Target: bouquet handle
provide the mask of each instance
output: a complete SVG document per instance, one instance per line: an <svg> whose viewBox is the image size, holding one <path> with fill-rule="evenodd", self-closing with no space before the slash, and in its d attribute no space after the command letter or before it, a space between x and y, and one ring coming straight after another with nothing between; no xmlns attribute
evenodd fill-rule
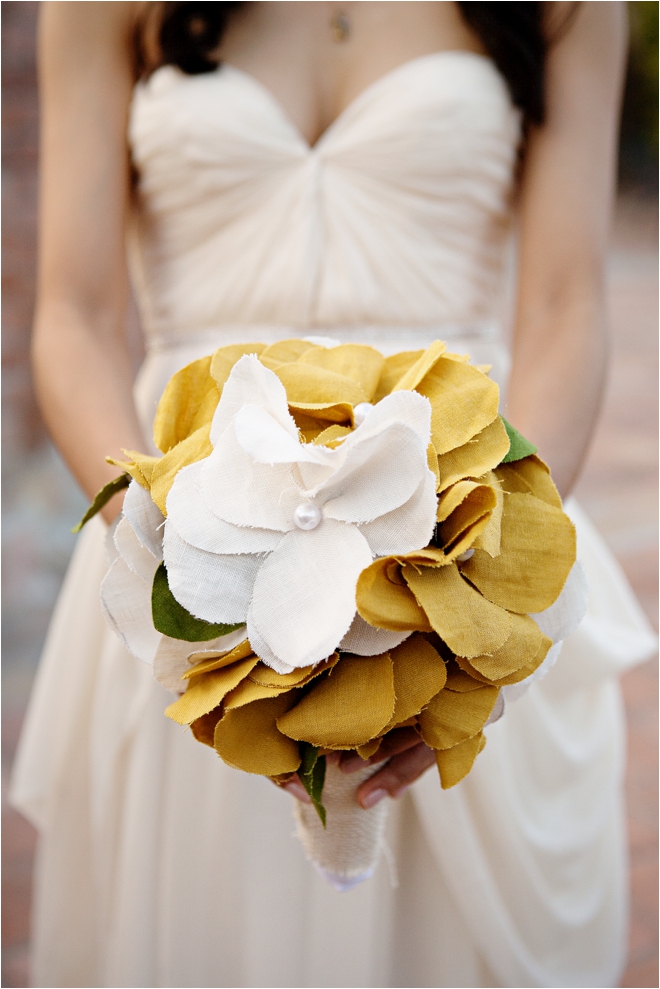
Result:
<svg viewBox="0 0 660 989"><path fill-rule="evenodd" d="M325 829L313 805L294 800L293 812L297 834L308 858L324 878L337 890L346 891L372 876L383 848L385 826L389 809L389 800L383 800L366 811L357 803L357 792L361 784L383 767L379 765L367 765L355 773L345 774L334 764L328 764L323 791L323 802L327 812L327 825Z"/></svg>

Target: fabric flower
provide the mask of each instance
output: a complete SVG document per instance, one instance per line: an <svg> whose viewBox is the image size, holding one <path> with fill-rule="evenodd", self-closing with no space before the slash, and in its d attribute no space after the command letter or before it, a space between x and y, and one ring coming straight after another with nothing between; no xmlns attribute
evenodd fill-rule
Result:
<svg viewBox="0 0 660 989"><path fill-rule="evenodd" d="M406 390L387 396L367 412L363 422L333 448L301 442L282 382L254 356L245 355L235 364L226 382L211 425L212 454L180 470L169 490L163 548L170 588L176 599L194 616L212 623L246 622L249 642L264 662L282 674L323 661L342 641L356 618L355 589L359 575L378 555L407 553L430 542L436 522L436 480L426 461L431 429L431 408L427 399ZM376 631L370 653L380 653L404 640L405 632L386 639Z"/></svg>

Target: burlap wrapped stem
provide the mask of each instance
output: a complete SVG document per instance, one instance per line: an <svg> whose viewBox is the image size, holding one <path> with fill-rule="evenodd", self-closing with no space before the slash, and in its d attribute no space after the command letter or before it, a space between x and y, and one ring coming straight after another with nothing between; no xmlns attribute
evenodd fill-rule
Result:
<svg viewBox="0 0 660 989"><path fill-rule="evenodd" d="M285 388L287 403L301 442L336 450L356 431L359 413L397 392L414 391L430 402L430 437L425 456L435 484L435 530L431 540L406 553L378 554L357 577L353 591L361 637L336 641L328 659L284 673L276 669L258 637L223 650L221 638L204 650L168 639L155 651L154 674L171 689L177 678L184 693L167 710L168 717L190 727L195 739L214 748L230 766L283 781L299 770L304 753L356 750L365 760L376 753L385 735L401 726L413 727L435 752L442 787L454 786L468 773L485 743L484 728L497 709L501 688L524 680L541 666L553 642L528 615L545 611L557 600L575 561L575 535L546 467L523 441L511 455L511 429L498 415L498 388L485 373L437 341L425 351L405 352L385 358L373 348L356 345L328 346L293 338L273 344L242 344L223 348L181 370L170 382L157 409L154 436L162 458L134 453L120 466L153 501L156 521L167 517L168 496L182 468L207 460L218 440L212 426L221 396L239 359L253 353ZM370 867L364 857L348 866L308 821L307 832L326 873L367 874ZM354 803L358 781L353 777L351 795L333 770L326 783L329 806ZM393 644L356 656L349 642L362 642L369 629Z"/></svg>

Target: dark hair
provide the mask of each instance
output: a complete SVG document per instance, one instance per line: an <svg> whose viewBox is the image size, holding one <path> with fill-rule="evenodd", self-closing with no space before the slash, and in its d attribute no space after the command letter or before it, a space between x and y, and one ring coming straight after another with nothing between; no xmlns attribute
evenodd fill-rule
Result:
<svg viewBox="0 0 660 989"><path fill-rule="evenodd" d="M545 59L548 45L542 22L542 2L462 2L457 5L467 25L476 33L508 85L513 102L522 111L525 126L543 123L545 104ZM212 56L219 44L231 12L244 5L240 2L195 2L165 2L159 38L163 63L176 65L189 75L214 71L218 63Z"/></svg>

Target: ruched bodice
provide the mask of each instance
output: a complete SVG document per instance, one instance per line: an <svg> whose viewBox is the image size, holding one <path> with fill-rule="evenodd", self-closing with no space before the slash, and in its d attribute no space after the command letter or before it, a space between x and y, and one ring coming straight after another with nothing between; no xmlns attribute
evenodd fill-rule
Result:
<svg viewBox="0 0 660 989"><path fill-rule="evenodd" d="M367 325L422 325L486 320L493 316L503 258L520 121L502 79L489 59L466 51L445 51L409 60L364 89L311 148L267 89L250 75L227 64L208 74L188 76L168 65L136 88L130 123L130 140L139 183L132 256L139 303L147 338L179 342L225 325L262 324L304 328Z"/></svg>

